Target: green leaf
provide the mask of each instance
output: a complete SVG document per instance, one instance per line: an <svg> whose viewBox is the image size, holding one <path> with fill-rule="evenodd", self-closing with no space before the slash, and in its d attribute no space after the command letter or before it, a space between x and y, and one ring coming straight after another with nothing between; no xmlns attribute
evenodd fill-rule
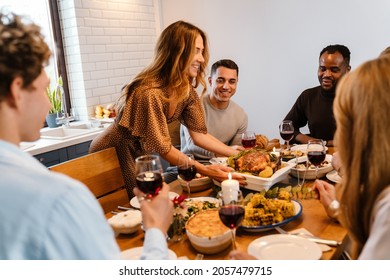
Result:
<svg viewBox="0 0 390 280"><path fill-rule="evenodd" d="M63 83L62 78L63 77L59 76L55 88L53 89L52 90L50 86L47 87L46 92L52 107L49 112L50 113L55 113L60 112L62 108L63 88Z"/></svg>

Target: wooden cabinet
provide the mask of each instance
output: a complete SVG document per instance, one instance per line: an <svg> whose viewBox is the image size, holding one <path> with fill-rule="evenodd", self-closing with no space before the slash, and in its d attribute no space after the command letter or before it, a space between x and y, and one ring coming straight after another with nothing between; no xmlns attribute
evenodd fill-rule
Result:
<svg viewBox="0 0 390 280"><path fill-rule="evenodd" d="M43 164L47 167L72 159L85 155L88 153L89 147L92 141L89 141L85 142L70 146L59 149L44 153L33 156L36 158Z"/></svg>

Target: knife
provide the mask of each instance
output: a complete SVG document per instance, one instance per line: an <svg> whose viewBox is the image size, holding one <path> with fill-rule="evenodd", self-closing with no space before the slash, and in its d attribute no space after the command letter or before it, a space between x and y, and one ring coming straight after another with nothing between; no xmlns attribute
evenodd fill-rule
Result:
<svg viewBox="0 0 390 280"><path fill-rule="evenodd" d="M275 227L275 230L282 234L293 235L307 239L314 242L327 245L336 247L342 244L342 242L334 240L330 240L317 237L301 232L293 233L288 232L279 227Z"/></svg>
<svg viewBox="0 0 390 280"><path fill-rule="evenodd" d="M301 237L317 243L324 244L331 246L336 247L342 244L340 241L324 239L317 237L311 236L304 234L292 234L298 236L300 236Z"/></svg>

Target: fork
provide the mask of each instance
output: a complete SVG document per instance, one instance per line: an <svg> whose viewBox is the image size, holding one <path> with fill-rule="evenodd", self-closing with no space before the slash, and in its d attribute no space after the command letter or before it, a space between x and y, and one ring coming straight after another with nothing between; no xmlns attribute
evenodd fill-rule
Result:
<svg viewBox="0 0 390 280"><path fill-rule="evenodd" d="M135 209L127 207L122 206L118 206L116 207L120 210L126 210L124 211L131 210L135 210Z"/></svg>
<svg viewBox="0 0 390 280"><path fill-rule="evenodd" d="M319 237L317 237L304 233L301 232L293 233L288 232L279 227L275 227L275 228L278 232L282 234L293 235L301 237L317 243L324 244L331 246L337 247L337 246L341 245L341 243L340 241L324 239Z"/></svg>

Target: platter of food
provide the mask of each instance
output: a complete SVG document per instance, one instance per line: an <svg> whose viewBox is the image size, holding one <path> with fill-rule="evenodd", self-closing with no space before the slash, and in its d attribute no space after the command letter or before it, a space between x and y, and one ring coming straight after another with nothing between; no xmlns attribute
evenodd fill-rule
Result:
<svg viewBox="0 0 390 280"><path fill-rule="evenodd" d="M217 198L209 197L196 197L188 199L187 199L182 203L180 207L175 208L175 212L176 214L180 214L184 217L184 221L188 220L191 216L201 211L211 209L216 209L219 205L219 201Z"/></svg>
<svg viewBox="0 0 390 280"><path fill-rule="evenodd" d="M289 171L295 164L288 163L284 162L282 163L276 153L265 151L264 149L252 148L241 152L237 155L226 158L226 166L232 167L235 171L246 178L247 185L241 187L257 191L267 190L276 183L285 179L288 175ZM217 161L221 164L225 164L223 158L216 158L215 161ZM214 181L215 185L220 185L220 182Z"/></svg>
<svg viewBox="0 0 390 280"><path fill-rule="evenodd" d="M306 166L307 162L307 156L302 156L291 160L287 162L296 165L290 170L290 174L295 177L299 177L302 180L305 175L305 179L312 180L316 179L316 175L315 166L311 164L308 167ZM331 165L332 159L332 155L327 154L323 163L319 166L318 171L317 178L321 178L323 177L328 173L333 170L332 163Z"/></svg>
<svg viewBox="0 0 390 280"><path fill-rule="evenodd" d="M249 232L261 232L268 231L286 224L294 220L300 216L302 212L302 206L300 202L291 199L291 194L282 190L276 199L270 199L259 193L254 195L250 200L245 207L245 217L241 226L242 229Z"/></svg>
<svg viewBox="0 0 390 280"><path fill-rule="evenodd" d="M290 150L285 149L281 151L281 155L283 160L286 161L296 158L304 156L308 155L307 154L307 144L298 144L300 145L295 145L291 146ZM325 147L325 150L328 150L328 147Z"/></svg>

